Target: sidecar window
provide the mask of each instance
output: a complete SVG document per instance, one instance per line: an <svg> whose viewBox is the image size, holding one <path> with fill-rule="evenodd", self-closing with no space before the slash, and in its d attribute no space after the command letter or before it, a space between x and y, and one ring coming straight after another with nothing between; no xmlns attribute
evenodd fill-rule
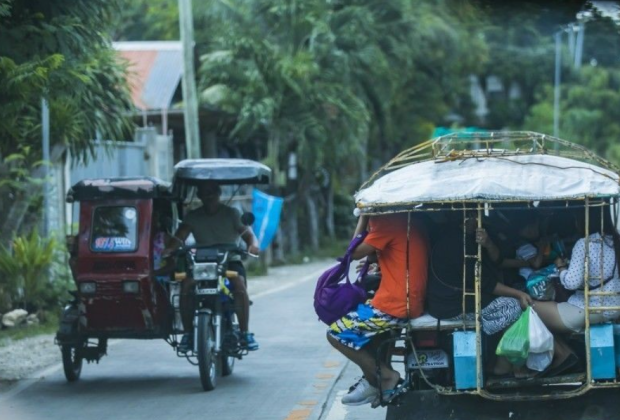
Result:
<svg viewBox="0 0 620 420"><path fill-rule="evenodd" d="M124 206L102 206L95 209L93 219L91 241L91 250L95 252L118 253L134 252L137 248L137 229L138 213L136 207Z"/></svg>

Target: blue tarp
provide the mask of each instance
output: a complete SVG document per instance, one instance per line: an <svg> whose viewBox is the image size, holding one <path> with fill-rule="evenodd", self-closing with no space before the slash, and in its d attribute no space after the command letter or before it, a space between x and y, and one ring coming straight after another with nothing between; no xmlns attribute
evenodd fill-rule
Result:
<svg viewBox="0 0 620 420"><path fill-rule="evenodd" d="M278 228L283 201L282 198L271 196L255 189L253 191L253 206L252 211L256 217L253 228L259 242L259 247L261 251L266 249L271 242Z"/></svg>

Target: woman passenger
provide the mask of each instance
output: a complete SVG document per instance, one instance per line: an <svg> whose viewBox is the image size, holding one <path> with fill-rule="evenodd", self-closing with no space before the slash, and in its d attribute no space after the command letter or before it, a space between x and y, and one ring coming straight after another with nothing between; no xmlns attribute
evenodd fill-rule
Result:
<svg viewBox="0 0 620 420"><path fill-rule="evenodd" d="M586 241L583 237L576 242L572 252L570 264L559 258L554 262L560 273L560 280L565 289L577 291L565 302L560 303L552 302L536 302L534 308L547 327L553 332L558 333L580 332L585 327L585 298L584 291L585 275ZM589 248L587 255L589 259L589 291L606 292L620 292L620 280L618 274L618 258L620 254L620 237L615 227L612 223L608 206L604 210L604 228L601 224L601 207L590 208L589 226L592 233L588 236ZM620 296L591 296L590 301L590 307L601 307L620 306ZM616 320L620 315L619 311L590 312L590 324L596 324ZM585 236L584 211L582 210L576 220L576 225L582 236Z"/></svg>

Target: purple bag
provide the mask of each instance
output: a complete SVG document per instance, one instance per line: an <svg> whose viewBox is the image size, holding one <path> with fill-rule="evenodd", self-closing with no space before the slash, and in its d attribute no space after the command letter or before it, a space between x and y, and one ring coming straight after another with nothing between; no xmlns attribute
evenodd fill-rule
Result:
<svg viewBox="0 0 620 420"><path fill-rule="evenodd" d="M368 268L368 263L365 264L358 278L355 282L351 282L349 278L349 270L352 259L351 255L357 246L362 243L368 232L365 232L356 236L350 244L344 256L337 259L340 263L326 270L319 278L316 287L314 297L314 305L315 311L321 321L328 325L336 321L356 307L360 303L366 302L367 297L366 292L359 280L363 277Z"/></svg>

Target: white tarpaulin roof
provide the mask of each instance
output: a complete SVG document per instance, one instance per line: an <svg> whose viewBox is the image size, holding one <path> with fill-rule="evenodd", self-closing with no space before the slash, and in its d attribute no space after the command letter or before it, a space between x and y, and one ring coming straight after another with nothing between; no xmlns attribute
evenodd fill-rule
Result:
<svg viewBox="0 0 620 420"><path fill-rule="evenodd" d="M376 180L372 185L360 191L355 195L356 203L362 207L445 201L484 200L498 200L507 199L529 201L561 199L574 199L597 196L601 197L620 196L620 188L617 174L612 171L586 163L562 157L540 154L497 157L472 158L441 162L429 161L409 165L389 173Z"/></svg>

